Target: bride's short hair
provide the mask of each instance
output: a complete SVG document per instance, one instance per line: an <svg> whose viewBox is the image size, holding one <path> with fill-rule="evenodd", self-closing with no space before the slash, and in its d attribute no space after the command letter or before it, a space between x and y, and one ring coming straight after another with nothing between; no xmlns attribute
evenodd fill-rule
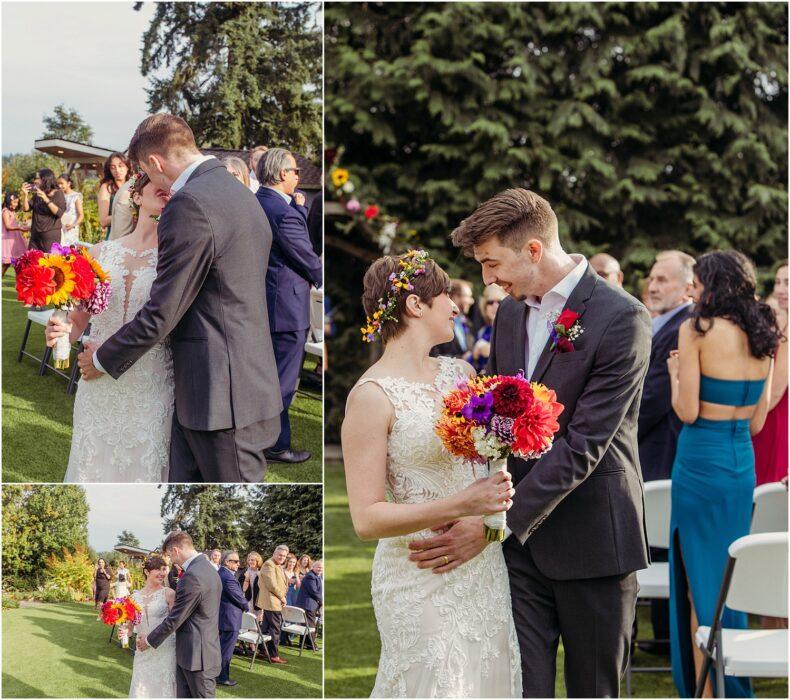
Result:
<svg viewBox="0 0 790 700"><path fill-rule="evenodd" d="M364 275L362 303L366 314L371 317L379 307L379 300L387 298L390 294L397 294L397 301L393 315L394 319L382 322L380 334L382 342L385 343L401 334L405 329L404 323L406 300L410 294L415 294L424 302L430 306L434 298L448 291L450 280L448 275L431 259L426 260L424 273L411 279L413 290L409 292L401 291L392 293L390 275L402 271L400 263L406 255L385 256L375 261Z"/></svg>
<svg viewBox="0 0 790 700"><path fill-rule="evenodd" d="M145 560L142 568L144 572L148 572L157 570L167 566L167 564L164 558L158 555L151 555Z"/></svg>

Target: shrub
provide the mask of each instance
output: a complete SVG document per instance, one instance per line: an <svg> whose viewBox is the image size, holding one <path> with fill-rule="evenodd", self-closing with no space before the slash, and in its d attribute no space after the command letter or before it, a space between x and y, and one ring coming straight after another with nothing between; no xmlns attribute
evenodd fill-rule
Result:
<svg viewBox="0 0 790 700"><path fill-rule="evenodd" d="M2 610L19 608L19 603L17 599L3 592L2 597Z"/></svg>
<svg viewBox="0 0 790 700"><path fill-rule="evenodd" d="M54 586L59 589L65 591L69 594L69 600L83 600L90 597L92 591L94 574L94 566L85 547L79 546L72 552L65 549L60 557L50 556L46 562L47 584L44 589Z"/></svg>
<svg viewBox="0 0 790 700"><path fill-rule="evenodd" d="M75 592L67 588L63 588L57 584L51 583L45 586L41 586L33 593L33 597L38 601L45 603L58 603L73 602L80 599L75 597Z"/></svg>

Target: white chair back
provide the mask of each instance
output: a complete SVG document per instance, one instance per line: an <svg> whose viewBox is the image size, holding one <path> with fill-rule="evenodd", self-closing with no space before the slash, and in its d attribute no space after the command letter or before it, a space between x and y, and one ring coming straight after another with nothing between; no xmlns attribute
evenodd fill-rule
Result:
<svg viewBox="0 0 790 700"><path fill-rule="evenodd" d="M287 623L307 626L307 620L304 609L298 607L286 605L283 609L283 621Z"/></svg>
<svg viewBox="0 0 790 700"><path fill-rule="evenodd" d="M754 505L750 534L756 534L772 532L788 532L788 490L784 485L778 482L759 485L755 488L753 497Z"/></svg>
<svg viewBox="0 0 790 700"><path fill-rule="evenodd" d="M324 327L324 293L323 288L318 289L312 288L310 295L310 334L314 341L319 342L323 341Z"/></svg>
<svg viewBox="0 0 790 700"><path fill-rule="evenodd" d="M729 608L751 614L784 618L788 616L788 533L765 533L741 537L730 545L729 553L736 561L726 601Z"/></svg>
<svg viewBox="0 0 790 700"><path fill-rule="evenodd" d="M671 492L671 480L648 481L644 485L645 518L646 523L648 542L651 547L669 548L670 540Z"/></svg>
<svg viewBox="0 0 790 700"><path fill-rule="evenodd" d="M254 615L248 612L243 612L241 626L240 631L252 630L257 632L258 630L257 621Z"/></svg>

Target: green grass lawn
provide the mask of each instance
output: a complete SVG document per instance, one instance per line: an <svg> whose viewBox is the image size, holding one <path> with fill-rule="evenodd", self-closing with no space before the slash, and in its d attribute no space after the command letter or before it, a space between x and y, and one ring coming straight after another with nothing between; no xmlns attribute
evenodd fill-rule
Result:
<svg viewBox="0 0 790 700"><path fill-rule="evenodd" d="M26 322L27 311L15 298L13 269L3 278L2 293L2 379L3 399L2 454L4 482L61 482L65 473L70 449L73 405L74 396L66 394L66 381L51 373L39 378L36 364L28 357L18 364L17 357ZM295 448L310 450L313 456L308 462L298 465L270 464L265 482L322 482L322 408L320 396L313 392L299 392L290 410ZM44 349L43 327L33 324L27 346L28 351L41 356Z"/></svg>
<svg viewBox="0 0 790 700"><path fill-rule="evenodd" d="M326 667L325 692L327 697L368 697L374 685L380 647L370 595L370 571L376 543L358 541L349 518L342 464L327 463L325 473L325 557L328 563L326 574ZM669 673L633 673L633 695L645 698L678 697ZM787 697L788 686L785 680L757 680L754 691L758 697ZM633 660L634 666L669 666L669 659L637 651ZM652 633L648 609L639 606L639 638L649 638ZM563 650L559 646L556 697L566 697L563 676ZM624 682L620 693L625 696Z"/></svg>
<svg viewBox="0 0 790 700"><path fill-rule="evenodd" d="M91 604L49 604L2 611L3 644L2 673L3 697L128 697L133 657L130 651L121 649L116 640L108 644L109 629L97 620ZM249 670L249 659L235 655L232 660L230 677L239 683L232 688L217 686L217 696L222 698L267 697L322 697L322 654L306 651L299 658L297 650L281 646L282 655L289 661L288 665L272 665L256 659L253 669Z"/></svg>

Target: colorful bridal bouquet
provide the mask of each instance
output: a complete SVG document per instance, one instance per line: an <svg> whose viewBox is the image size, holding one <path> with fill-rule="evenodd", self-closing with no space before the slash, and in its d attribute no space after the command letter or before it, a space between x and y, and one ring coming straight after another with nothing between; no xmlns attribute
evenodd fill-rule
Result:
<svg viewBox="0 0 790 700"><path fill-rule="evenodd" d="M119 625L119 630L118 635L124 648L128 647L128 632L124 623L131 621L136 625L140 624L142 618L140 606L130 597L122 597L106 601L101 608L101 617L102 621L105 625L112 626Z"/></svg>
<svg viewBox="0 0 790 700"><path fill-rule="evenodd" d="M565 407L556 401L556 393L542 384L530 382L520 373L514 376L499 375L478 377L459 381L458 386L443 397L443 407L435 429L446 450L456 456L475 463L488 463L489 473L506 470L507 457L511 455L525 459L535 459L546 453L552 446L553 438L559 427L557 419ZM503 512L484 517L486 539L490 541L504 540L506 516Z"/></svg>
<svg viewBox="0 0 790 700"><path fill-rule="evenodd" d="M67 321L69 311L76 307L96 316L107 308L111 292L109 276L85 248L78 245L62 246L56 242L48 254L38 250L29 250L17 259L12 260L15 269L17 297L25 306L39 307L53 305L55 309L53 316L56 320ZM59 338L53 350L54 366L59 369L69 368L70 342L67 335Z"/></svg>

